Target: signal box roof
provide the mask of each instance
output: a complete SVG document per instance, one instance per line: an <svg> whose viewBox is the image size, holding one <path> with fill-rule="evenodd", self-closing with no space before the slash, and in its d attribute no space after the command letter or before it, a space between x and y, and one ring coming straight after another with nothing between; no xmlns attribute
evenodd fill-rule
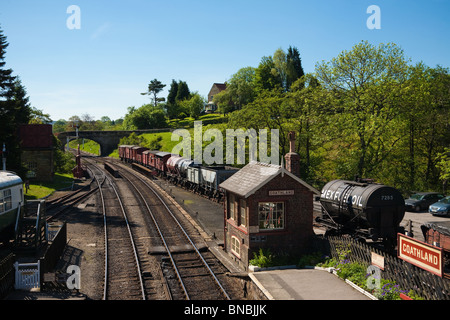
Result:
<svg viewBox="0 0 450 320"><path fill-rule="evenodd" d="M318 190L314 188L281 166L277 165L261 163L256 161L252 161L219 185L220 187L226 190L234 193L240 196L247 198L258 190L274 178L280 174L287 175L289 176L316 194L320 194Z"/></svg>

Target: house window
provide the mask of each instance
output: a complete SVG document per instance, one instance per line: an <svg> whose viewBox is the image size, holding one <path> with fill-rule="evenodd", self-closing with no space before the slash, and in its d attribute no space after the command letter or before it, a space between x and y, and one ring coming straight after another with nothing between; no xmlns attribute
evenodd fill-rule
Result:
<svg viewBox="0 0 450 320"><path fill-rule="evenodd" d="M236 255L239 257L240 257L240 242L238 238L234 236L232 236L231 239L231 251Z"/></svg>
<svg viewBox="0 0 450 320"><path fill-rule="evenodd" d="M259 226L260 230L275 230L284 228L284 202L263 202L258 204L259 222Z"/></svg>
<svg viewBox="0 0 450 320"><path fill-rule="evenodd" d="M246 201L243 199L241 199L240 202L240 225L246 226L247 222L246 215Z"/></svg>

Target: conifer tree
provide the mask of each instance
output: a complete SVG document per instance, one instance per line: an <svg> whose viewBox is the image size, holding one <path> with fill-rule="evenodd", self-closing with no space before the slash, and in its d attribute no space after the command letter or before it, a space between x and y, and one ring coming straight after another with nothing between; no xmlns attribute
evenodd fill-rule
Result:
<svg viewBox="0 0 450 320"><path fill-rule="evenodd" d="M28 123L30 119L32 110L29 103L29 99L26 95L26 91L19 79L12 75L12 69L6 68L5 55L8 44L2 30L0 28L0 143L2 147L5 144L7 151L7 169L20 171L20 141L18 135L18 129L19 125Z"/></svg>
<svg viewBox="0 0 450 320"><path fill-rule="evenodd" d="M287 71L286 82L287 90L289 90L291 86L295 81L303 76L304 76L304 71L302 67L300 55L298 49L295 47L290 46L288 49L287 58Z"/></svg>

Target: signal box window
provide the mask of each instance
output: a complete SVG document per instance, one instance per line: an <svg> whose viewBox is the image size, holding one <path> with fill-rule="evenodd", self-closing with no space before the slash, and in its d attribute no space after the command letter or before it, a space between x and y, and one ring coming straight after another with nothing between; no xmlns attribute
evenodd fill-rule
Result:
<svg viewBox="0 0 450 320"><path fill-rule="evenodd" d="M259 230L274 230L283 229L284 227L285 214L284 209L284 202L263 202L258 204L259 218Z"/></svg>

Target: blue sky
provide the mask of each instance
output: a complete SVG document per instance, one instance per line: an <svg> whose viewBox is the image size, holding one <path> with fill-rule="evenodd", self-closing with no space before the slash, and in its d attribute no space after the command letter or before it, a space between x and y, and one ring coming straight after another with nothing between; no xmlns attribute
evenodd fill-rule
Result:
<svg viewBox="0 0 450 320"><path fill-rule="evenodd" d="M67 119L74 115L89 114L97 120L104 116L117 120L125 115L129 106L140 106L151 101L140 93L146 91L149 81L155 78L168 85L162 94L165 98L172 79L186 81L190 89L206 96L214 82L224 82L241 68L249 66L257 67L262 57L271 55L280 47L286 50L290 45L298 47L305 72L314 72L315 63L335 57L343 50L350 50L358 41L367 40L373 44L393 42L401 46L413 63L420 61L431 67L439 65L450 68L450 0L411 1L397 0L338 0L298 1L234 0L221 1L191 0L159 0L0 0L0 26L10 45L6 55L6 63L22 81L27 90L32 106L49 114L53 120ZM370 15L366 11L370 5L378 5L381 11L381 29L368 30L366 22ZM67 29L66 21L71 15L66 12L69 5L77 5L80 9L81 29Z"/></svg>

